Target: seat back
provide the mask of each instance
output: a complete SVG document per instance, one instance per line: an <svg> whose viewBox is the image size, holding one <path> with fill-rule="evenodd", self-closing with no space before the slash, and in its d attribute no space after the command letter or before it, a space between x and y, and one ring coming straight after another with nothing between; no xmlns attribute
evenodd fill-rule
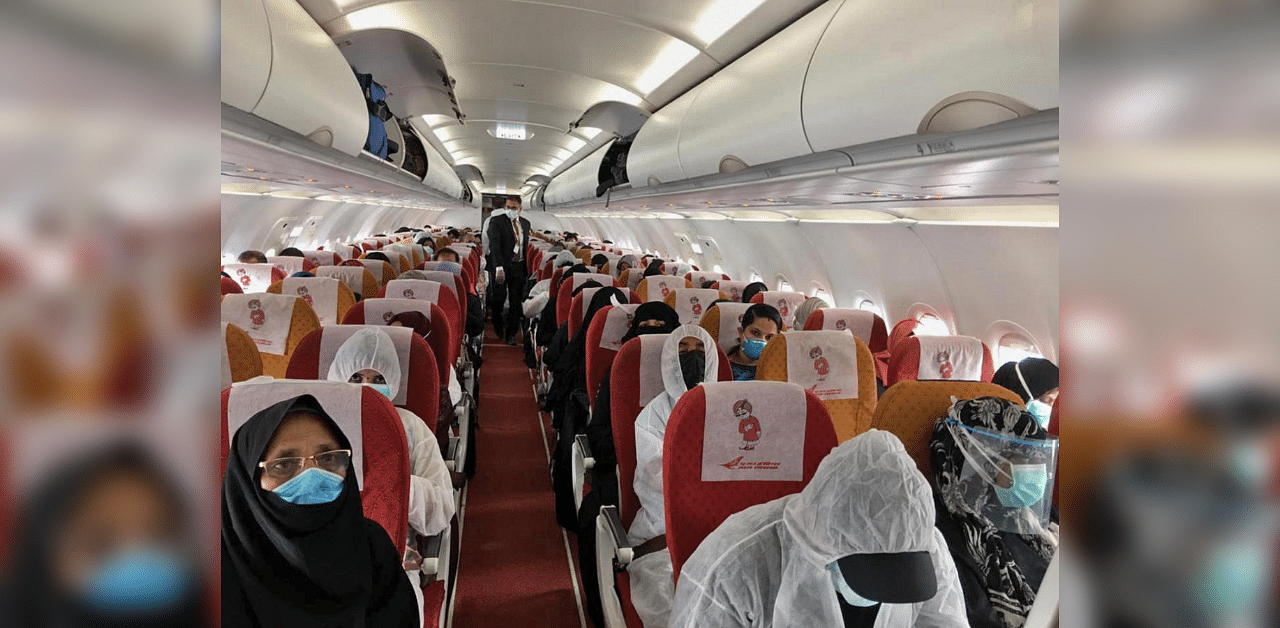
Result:
<svg viewBox="0 0 1280 628"><path fill-rule="evenodd" d="M440 302L424 299L377 298L359 302L352 307L342 321L342 325L387 325L396 314L404 312L419 312L428 318L432 330L426 340L436 358L437 364L437 372L443 382L447 380L449 370L456 362L459 350L459 336L452 331L452 322Z"/></svg>
<svg viewBox="0 0 1280 628"><path fill-rule="evenodd" d="M363 257L356 260L371 271L379 286L383 286L390 281L394 280L399 274L394 266L381 260L369 259Z"/></svg>
<svg viewBox="0 0 1280 628"><path fill-rule="evenodd" d="M283 271L271 264L241 264L237 263L222 265L221 270L231 276L240 286L244 293L264 293L271 284L285 278Z"/></svg>
<svg viewBox="0 0 1280 628"><path fill-rule="evenodd" d="M723 281L728 281L731 279L727 274L710 271L691 271L685 275L685 278L690 281L695 288L700 288L704 282L712 282L710 287L714 288L716 283Z"/></svg>
<svg viewBox="0 0 1280 628"><path fill-rule="evenodd" d="M838 444L827 409L815 395L792 383L755 381L703 384L682 396L671 413L664 437L662 462L667 543L677 579L682 566L701 542L731 515L750 507L801 491L813 476L821 460Z"/></svg>
<svg viewBox="0 0 1280 628"><path fill-rule="evenodd" d="M637 290L643 302L658 301L663 301L672 291L680 289L693 289L692 284L684 278L665 275L655 275L641 279Z"/></svg>
<svg viewBox="0 0 1280 628"><path fill-rule="evenodd" d="M317 250L304 250L303 253L307 260L318 266L336 266L342 261L342 257L335 251Z"/></svg>
<svg viewBox="0 0 1280 628"><path fill-rule="evenodd" d="M736 281L722 280L713 285L712 288L717 289L726 294L729 299L736 302L741 302L743 290L752 282L746 281Z"/></svg>
<svg viewBox="0 0 1280 628"><path fill-rule="evenodd" d="M349 287L338 279L329 277L290 277L269 287L267 292L275 294L286 294L303 299L313 308L322 326L339 325L347 312L355 303L355 296Z"/></svg>
<svg viewBox="0 0 1280 628"><path fill-rule="evenodd" d="M740 344L739 333L742 327L741 322L744 314L751 304L734 302L732 303L722 303L711 306L698 324L710 333L722 350L727 353Z"/></svg>
<svg viewBox="0 0 1280 628"><path fill-rule="evenodd" d="M225 276L221 276L221 295L224 296L230 294L242 294L243 290L240 285L234 279Z"/></svg>
<svg viewBox="0 0 1280 628"><path fill-rule="evenodd" d="M794 324L795 312L799 305L808 298L804 293L783 291L768 291L755 294L751 300L751 304L765 303L775 307L779 312L782 318L785 330L791 329Z"/></svg>
<svg viewBox="0 0 1280 628"><path fill-rule="evenodd" d="M843 331L847 330L864 342L873 354L887 349L887 331L885 321L876 313L866 310L838 308L826 308L814 311L805 322L804 329L808 331L829 330Z"/></svg>
<svg viewBox="0 0 1280 628"><path fill-rule="evenodd" d="M618 466L618 477L620 484L620 515L628 529L639 507L633 484L636 463L634 423L637 417L646 405L665 389L661 372L661 353L668 334L650 334L633 338L621 347L614 359L610 376L610 416ZM718 380L732 381L732 373L726 356L719 351Z"/></svg>
<svg viewBox="0 0 1280 628"><path fill-rule="evenodd" d="M599 386L605 374L610 368L616 355L622 346L621 340L629 329L638 304L632 303L620 306L607 306L597 313L587 331L585 364L588 398L594 401Z"/></svg>
<svg viewBox="0 0 1280 628"><path fill-rule="evenodd" d="M897 322L889 333L887 340L887 350L891 351L903 340L914 335L914 330L918 324L918 319L910 318Z"/></svg>
<svg viewBox="0 0 1280 628"><path fill-rule="evenodd" d="M557 326L568 322L574 298L573 291L589 281L596 281L603 287L616 287L616 282L607 275L591 273L576 273L567 281L561 281L557 294L556 309Z"/></svg>
<svg viewBox="0 0 1280 628"><path fill-rule="evenodd" d="M451 289L458 304L458 325L455 331L461 336L463 329L461 323L467 319L467 292L464 278L460 275L445 271L437 270L422 270L427 280L438 282Z"/></svg>
<svg viewBox="0 0 1280 628"><path fill-rule="evenodd" d="M395 544L398 553L403 554L407 534L409 495L409 464L407 442L402 422L390 401L370 387L327 381L276 380L263 382L245 382L221 392L221 467L224 473L231 440L236 430L254 415L278 402L306 394L313 395L351 442L353 451L351 472L355 472L359 484L364 515L382 526Z"/></svg>
<svg viewBox="0 0 1280 628"><path fill-rule="evenodd" d="M888 375L884 385L891 386L901 381L914 380L981 381L990 382L994 375L993 358L987 345L976 338L964 336L913 336L903 340L890 352Z"/></svg>
<svg viewBox="0 0 1280 628"><path fill-rule="evenodd" d="M876 377L873 357L864 342L846 331L792 331L781 333L768 343L758 362L756 379L760 381L786 381L795 383L815 394L823 402L831 416L839 443L844 442L869 429L877 398Z"/></svg>
<svg viewBox="0 0 1280 628"><path fill-rule="evenodd" d="M319 329L306 336L290 360L286 375L288 379L310 380L326 380L333 360L340 346L356 332L367 327L378 326L389 335L399 358L401 376L396 396L392 401L396 405L416 414L426 423L431 432L435 432L440 384L437 363L431 347L409 327L386 327L376 324L372 325L336 325Z"/></svg>
<svg viewBox="0 0 1280 628"><path fill-rule="evenodd" d="M644 267L634 268L622 272L619 276L619 283L626 286L630 289L638 292L639 285L644 278L643 273Z"/></svg>
<svg viewBox="0 0 1280 628"><path fill-rule="evenodd" d="M397 279L391 282L379 292L379 298L396 298L425 300L439 304L449 323L449 331L453 345L461 345L465 318L464 300L459 298L458 294L453 287L438 280ZM457 276L440 271L427 271L432 277L447 278ZM450 351L456 358L457 350Z"/></svg>
<svg viewBox="0 0 1280 628"><path fill-rule="evenodd" d="M559 286L566 267L560 267L552 269L550 276L550 281L549 286L550 294L554 294L558 295Z"/></svg>
<svg viewBox="0 0 1280 628"><path fill-rule="evenodd" d="M569 327L570 337L576 336L580 329L587 310L594 295L601 288L586 288L573 297L569 309L569 314L567 320ZM622 289L628 296L628 304L640 304L639 296L633 290Z"/></svg>
<svg viewBox="0 0 1280 628"><path fill-rule="evenodd" d="M908 380L889 388L877 404L870 428L888 431L898 436L922 473L933 482L929 450L930 443L936 422L946 416L954 398L960 400L989 396L999 397L1022 405L1020 397L1002 386L983 382L951 381L916 381Z"/></svg>
<svg viewBox="0 0 1280 628"><path fill-rule="evenodd" d="M261 355L264 374L278 378L284 377L290 356L305 335L321 327L315 313L305 301L294 296L261 293L257 294L226 295L222 300L221 321L233 324L242 329L253 339Z"/></svg>
<svg viewBox="0 0 1280 628"><path fill-rule="evenodd" d="M362 266L347 266L337 265L335 266L320 266L314 271L317 277L327 277L340 280L355 294L363 298L371 298L377 295L379 288L379 283L372 273Z"/></svg>
<svg viewBox="0 0 1280 628"><path fill-rule="evenodd" d="M282 256L273 256L267 258L269 263L275 266L283 273L286 278L298 272L313 272L318 265L304 257Z"/></svg>
<svg viewBox="0 0 1280 628"><path fill-rule="evenodd" d="M716 300L727 297L719 291L710 289L685 289L672 290L664 299L664 303L675 310L681 324L689 324L694 325L699 324L705 312Z"/></svg>
<svg viewBox="0 0 1280 628"><path fill-rule="evenodd" d="M222 322L221 361L221 389L226 389L233 383L247 380L263 375L262 360L254 340L242 329L230 323Z"/></svg>

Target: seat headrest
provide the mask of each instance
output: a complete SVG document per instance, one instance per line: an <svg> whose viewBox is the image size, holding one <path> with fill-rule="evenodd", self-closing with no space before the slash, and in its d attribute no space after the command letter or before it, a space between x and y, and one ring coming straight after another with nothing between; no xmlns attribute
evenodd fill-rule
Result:
<svg viewBox="0 0 1280 628"><path fill-rule="evenodd" d="M643 279L640 284L644 294L645 301L649 302L654 301L662 301L673 291L687 288L689 283L681 276L654 275Z"/></svg>
<svg viewBox="0 0 1280 628"><path fill-rule="evenodd" d="M699 324L704 314L721 295L720 291L712 289L683 289L673 290L666 299L676 312L681 324Z"/></svg>
<svg viewBox="0 0 1280 628"><path fill-rule="evenodd" d="M791 331L783 333L786 343L787 381L797 384L823 400L859 398L859 371L857 341L848 331Z"/></svg>
<svg viewBox="0 0 1280 628"><path fill-rule="evenodd" d="M615 284L611 275L594 273L576 273L572 276L571 291L576 289L589 281L595 281L599 283L604 287L611 287Z"/></svg>
<svg viewBox="0 0 1280 628"><path fill-rule="evenodd" d="M287 341L292 324L294 306L300 300L294 296L260 293L262 294L229 294L223 298L221 306L221 320L232 324L242 329L253 338L260 352L275 355L285 355L287 351Z"/></svg>
<svg viewBox="0 0 1280 628"><path fill-rule="evenodd" d="M752 304L733 302L717 304L713 307L718 310L719 327L716 332L717 342L724 351L728 352L739 344L739 333L742 328L742 320L746 311Z"/></svg>
<svg viewBox="0 0 1280 628"><path fill-rule="evenodd" d="M322 326L335 325L339 323L338 316L338 305L339 287L343 284L340 280L330 277L291 277L285 279L280 286L281 294L298 297L308 303L315 312Z"/></svg>
<svg viewBox="0 0 1280 628"><path fill-rule="evenodd" d="M304 250L303 253L307 259L318 266L332 266L337 264L335 258L339 257L334 251L314 250Z"/></svg>
<svg viewBox="0 0 1280 628"><path fill-rule="evenodd" d="M350 442L353 450L352 463L359 483L363 485L363 441L361 397L365 387L346 383L317 380L297 380L261 378L233 384L228 398L226 420L226 433L230 441L239 428L257 413L281 401L308 394L316 398L320 405L339 427ZM376 391L368 390L369 394L381 396Z"/></svg>
<svg viewBox="0 0 1280 628"><path fill-rule="evenodd" d="M964 336L918 336L905 340L902 346L918 343L919 347L917 380L978 381L983 381L984 344L976 338Z"/></svg>
<svg viewBox="0 0 1280 628"><path fill-rule="evenodd" d="M388 282L384 293L387 299L417 299L429 301L438 301L440 289L443 285L440 281L411 279L398 279Z"/></svg>
<svg viewBox="0 0 1280 628"><path fill-rule="evenodd" d="M395 315L405 312L420 312L429 322L431 318L431 309L433 301L425 299L387 298L379 298L364 300L364 315L366 324L379 325L387 325Z"/></svg>
<svg viewBox="0 0 1280 628"><path fill-rule="evenodd" d="M801 481L804 475L805 435L807 419L807 402L804 390L791 382L718 382L701 384L705 390L705 425L702 446L702 482L743 481Z"/></svg>
<svg viewBox="0 0 1280 628"><path fill-rule="evenodd" d="M793 328L796 308L807 299L806 295L798 292L778 291L766 291L759 293L752 298L752 303L764 303L772 306L779 311L785 328Z"/></svg>
<svg viewBox="0 0 1280 628"><path fill-rule="evenodd" d="M612 351L619 351L622 346L621 339L629 331L636 309L640 306L636 304L626 304L618 306L608 306L596 315L599 320L603 314L603 326L601 332L600 348Z"/></svg>
<svg viewBox="0 0 1280 628"><path fill-rule="evenodd" d="M742 301L742 291L752 282L746 281L737 281L721 280L716 284L717 289L726 294L727 298L738 303Z"/></svg>
<svg viewBox="0 0 1280 628"><path fill-rule="evenodd" d="M265 292L270 285L275 281L283 278L280 271L272 264L224 264L221 270L232 277L240 286L244 293L258 293Z"/></svg>
<svg viewBox="0 0 1280 628"><path fill-rule="evenodd" d="M370 271L363 267L349 266L322 266L315 269L316 277L329 277L337 279L343 282L356 294L365 297L373 297L373 294L365 294L365 280Z"/></svg>

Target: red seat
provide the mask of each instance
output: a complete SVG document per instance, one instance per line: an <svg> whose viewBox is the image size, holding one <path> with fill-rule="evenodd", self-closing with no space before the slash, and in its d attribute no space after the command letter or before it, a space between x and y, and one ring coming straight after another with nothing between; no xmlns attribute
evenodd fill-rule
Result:
<svg viewBox="0 0 1280 628"><path fill-rule="evenodd" d="M565 269L569 267L560 267L552 270L550 277L550 282L549 286L550 294L558 294L559 285Z"/></svg>
<svg viewBox="0 0 1280 628"><path fill-rule="evenodd" d="M570 337L576 336L585 317L587 308L590 304L591 299L600 288L590 288L583 290L573 297L570 307L570 311L568 319ZM622 289L628 296L628 303L633 304L640 304L639 295L630 290Z"/></svg>
<svg viewBox="0 0 1280 628"><path fill-rule="evenodd" d="M438 410L439 378L435 356L427 342L411 329L403 327L381 327L391 338L400 359L401 376L394 404L416 414L427 424L430 431L435 433ZM338 325L321 328L307 335L291 357L286 375L290 379L327 379L330 367L338 348L357 331L374 325Z"/></svg>
<svg viewBox="0 0 1280 628"><path fill-rule="evenodd" d="M695 325L699 324L703 316L717 300L726 297L720 291L712 289L686 289L671 290L664 299L664 303L675 310L681 323Z"/></svg>
<svg viewBox="0 0 1280 628"><path fill-rule="evenodd" d="M368 259L363 257L356 260L370 271L378 282L379 286L383 286L388 282L395 279L399 274L394 266L390 263L375 259Z"/></svg>
<svg viewBox="0 0 1280 628"><path fill-rule="evenodd" d="M572 276L570 281L562 281L558 289L556 307L556 318L557 326L568 323L573 299L571 292L589 281L596 281L603 287L616 287L617 283L609 275L590 273L577 273Z"/></svg>
<svg viewBox="0 0 1280 628"><path fill-rule="evenodd" d="M418 265L415 269L425 272L447 272L455 275L462 280L460 286L455 281L455 288L462 290L466 290L467 294L475 294L473 278L465 265L459 263L457 272L446 269L449 267L443 265L452 263L437 261L428 261Z"/></svg>
<svg viewBox="0 0 1280 628"><path fill-rule="evenodd" d="M406 311L414 311L424 314L430 320L433 330L427 340L436 355L442 381L447 380L447 375L459 356L461 334L454 331L455 320L450 314L450 307L456 306L456 300L446 286L440 286L437 298L427 298L430 286L419 285L427 283L439 285L438 282L426 282L422 280L396 280L418 283L414 298L380 298L361 301L349 310L343 321L343 325L386 324L394 314Z"/></svg>
<svg viewBox="0 0 1280 628"><path fill-rule="evenodd" d="M901 381L912 380L970 381L991 382L994 372L992 355L986 344L976 338L964 336L912 336L901 341L890 352L888 376L884 383L888 387Z"/></svg>
<svg viewBox="0 0 1280 628"><path fill-rule="evenodd" d="M849 330L866 344L876 362L876 374L882 383L887 379L889 354L888 349L888 335L885 322L879 315L867 310L832 308L815 310L805 322L804 331L829 330Z"/></svg>
<svg viewBox="0 0 1280 628"><path fill-rule="evenodd" d="M685 278L691 282L695 288L701 288L704 281L711 281L714 288L714 284L723 281L728 281L731 279L727 274L708 271L693 271L686 274Z"/></svg>
<svg viewBox="0 0 1280 628"><path fill-rule="evenodd" d="M242 329L254 340L260 353L265 375L279 378L284 376L291 355L306 334L320 327L319 319L309 304L299 297L267 293L257 294L235 294L223 296L221 307L221 321L233 324Z"/></svg>
<svg viewBox="0 0 1280 628"><path fill-rule="evenodd" d="M794 323L794 317L797 307L808 298L804 293L783 291L768 291L758 293L750 299L752 304L765 303L775 307L781 315L785 329L791 329Z"/></svg>
<svg viewBox="0 0 1280 628"><path fill-rule="evenodd" d="M632 318L638 305L632 304L620 306L607 306L598 312L587 331L585 364L588 398L594 401L597 392L605 374L611 367L615 357L622 346L621 339L629 331Z"/></svg>
<svg viewBox="0 0 1280 628"><path fill-rule="evenodd" d="M229 277L221 276L221 295L224 296L228 294L242 294L243 291L239 283Z"/></svg>
<svg viewBox="0 0 1280 628"><path fill-rule="evenodd" d="M318 265L304 257L282 256L273 256L267 258L269 263L277 267L287 277L299 272L313 272Z"/></svg>
<svg viewBox="0 0 1280 628"><path fill-rule="evenodd" d="M241 285L243 293L258 293L265 292L270 285L285 278L285 273L272 264L237 264L225 264L220 269Z"/></svg>
<svg viewBox="0 0 1280 628"><path fill-rule="evenodd" d="M337 252L321 250L304 250L303 253L309 261L318 266L337 266L343 259Z"/></svg>
<svg viewBox="0 0 1280 628"><path fill-rule="evenodd" d="M736 302L741 302L743 290L752 282L746 281L730 281L722 280L713 285L712 287L726 294L727 298Z"/></svg>
<svg viewBox="0 0 1280 628"><path fill-rule="evenodd" d="M891 351L903 340L914 335L914 330L918 324L918 320L913 318L908 318L900 321L894 325L887 338L886 349Z"/></svg>
<svg viewBox="0 0 1280 628"><path fill-rule="evenodd" d="M232 386L221 393L221 468L224 473L231 440L235 430L255 414L281 401L307 394L314 396L350 441L353 449L353 470L359 478L364 515L384 527L400 554L404 552L408 529L409 465L407 443L402 422L390 401L372 388L344 383L309 380L270 380L263 382L248 382Z"/></svg>
<svg viewBox="0 0 1280 628"><path fill-rule="evenodd" d="M729 516L755 505L801 491L813 475L822 459L838 444L826 407L815 395L790 382L717 382L700 386L682 396L671 413L663 443L663 479L667 544L670 549L673 571L677 579L683 564L703 540ZM763 430L752 450L743 450L742 421L756 417ZM745 469L740 465L753 459L781 465L775 470ZM795 437L771 444L768 439L788 436Z"/></svg>
<svg viewBox="0 0 1280 628"><path fill-rule="evenodd" d="M450 307L442 302L442 304L453 325L452 329L458 337L460 342L465 329L464 324L467 318L467 301L464 281L462 277L451 272L435 270L422 270L425 280L440 283L448 289L456 302L456 318L450 312ZM378 294L379 298L389 295L394 298L415 298L403 295L402 289L396 288L389 292L385 287ZM393 284L397 287L402 285L398 283ZM407 280L394 280L398 282Z"/></svg>

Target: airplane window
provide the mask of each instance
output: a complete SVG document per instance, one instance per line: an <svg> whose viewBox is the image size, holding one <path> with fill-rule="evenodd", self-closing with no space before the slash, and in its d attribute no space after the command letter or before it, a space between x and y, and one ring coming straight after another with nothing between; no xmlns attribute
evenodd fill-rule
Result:
<svg viewBox="0 0 1280 628"><path fill-rule="evenodd" d="M1020 361L1028 357L1044 357L1033 341L1018 333L1007 333L1000 338L997 350L997 362L1001 364L1011 361Z"/></svg>
<svg viewBox="0 0 1280 628"><path fill-rule="evenodd" d="M813 289L811 292L811 297L819 298L829 304L833 304L834 303L832 295L819 284L815 282L813 285Z"/></svg>
<svg viewBox="0 0 1280 628"><path fill-rule="evenodd" d="M753 268L750 273L750 282L759 282L763 279L761 275L756 271Z"/></svg>
<svg viewBox="0 0 1280 628"><path fill-rule="evenodd" d="M725 273L720 265L714 265L712 270L716 273Z"/></svg>
<svg viewBox="0 0 1280 628"><path fill-rule="evenodd" d="M877 312L878 308L872 300L868 299L862 299L858 304L858 309L868 311Z"/></svg>
<svg viewBox="0 0 1280 628"><path fill-rule="evenodd" d="M266 257L271 257L276 255L276 249L268 249L265 253Z"/></svg>
<svg viewBox="0 0 1280 628"><path fill-rule="evenodd" d="M777 275L777 282L778 290L781 291L788 292L793 291L793 287L786 277L782 275Z"/></svg>
<svg viewBox="0 0 1280 628"><path fill-rule="evenodd" d="M913 332L919 336L940 336L951 335L950 329L944 321L936 315L924 313L917 318L918 323Z"/></svg>

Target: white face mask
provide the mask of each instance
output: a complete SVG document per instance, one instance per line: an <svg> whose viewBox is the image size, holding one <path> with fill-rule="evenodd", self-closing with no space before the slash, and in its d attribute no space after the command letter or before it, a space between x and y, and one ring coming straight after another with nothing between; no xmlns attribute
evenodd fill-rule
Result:
<svg viewBox="0 0 1280 628"><path fill-rule="evenodd" d="M829 564L828 569L831 573L834 585L837 592L849 606L866 608L880 604L878 602L861 597L848 586L839 567L838 563L834 562Z"/></svg>

